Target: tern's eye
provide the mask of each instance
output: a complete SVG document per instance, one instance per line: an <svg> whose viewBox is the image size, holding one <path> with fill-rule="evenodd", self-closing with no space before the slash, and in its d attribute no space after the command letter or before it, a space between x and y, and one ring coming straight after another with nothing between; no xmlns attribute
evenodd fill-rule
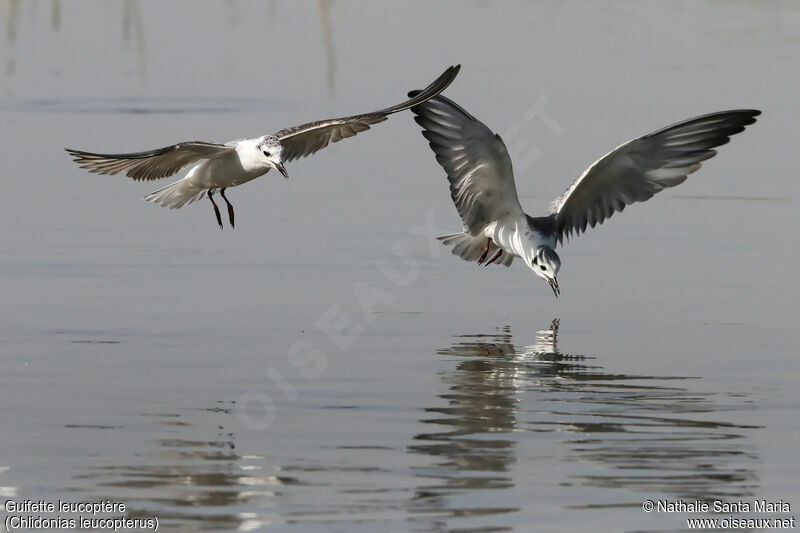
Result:
<svg viewBox="0 0 800 533"><path fill-rule="evenodd" d="M263 154L267 157L270 157L271 155L271 153L270 152L265 150L264 152L263 150Z"/></svg>
<svg viewBox="0 0 800 533"><path fill-rule="evenodd" d="M541 264L540 268L543 272L544 271L546 270L546 266L542 265Z"/></svg>

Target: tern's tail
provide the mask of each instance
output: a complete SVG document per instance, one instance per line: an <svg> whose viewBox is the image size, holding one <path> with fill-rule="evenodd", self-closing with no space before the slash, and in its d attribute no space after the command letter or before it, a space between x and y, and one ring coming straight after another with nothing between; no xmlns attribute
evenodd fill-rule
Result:
<svg viewBox="0 0 800 533"><path fill-rule="evenodd" d="M437 237L446 246L452 246L452 253L460 257L466 261L477 261L481 264L498 252L498 247L483 235L472 236L467 233L464 232ZM507 266L510 266L513 260L513 256L503 251L493 262Z"/></svg>
<svg viewBox="0 0 800 533"><path fill-rule="evenodd" d="M151 193L143 198L147 201L165 207L176 209L200 199L206 193L206 189L199 188L197 184L184 178Z"/></svg>

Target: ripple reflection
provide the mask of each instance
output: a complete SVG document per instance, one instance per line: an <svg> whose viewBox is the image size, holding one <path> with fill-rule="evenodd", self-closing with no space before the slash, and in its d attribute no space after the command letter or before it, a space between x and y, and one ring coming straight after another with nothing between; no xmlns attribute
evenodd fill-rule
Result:
<svg viewBox="0 0 800 533"><path fill-rule="evenodd" d="M699 379L683 376L644 376L605 372L594 357L562 353L558 346L559 319L554 319L547 329L536 332L530 345L516 346L508 325L490 334L457 335L452 345L437 352L455 363L439 375L448 390L439 396L446 404L427 408L421 422L436 429L416 435L407 452L432 457L432 466L418 468L415 474L419 481L411 506L418 513L438 511L452 517L491 513L509 513L519 510L512 497L481 492L480 504L466 496L473 490L509 490L515 487L514 467L522 438L529 442L531 432L555 442L561 453L547 461L560 461L558 487L576 496L562 505L569 508L615 507L634 504L592 489L626 489L632 493L663 494L686 499L727 499L752 496L759 487L754 468L759 459L745 437L756 427L727 422L725 413L751 408L740 396L695 390ZM583 486L580 491L569 490L570 486ZM504 530L498 523L489 530Z"/></svg>

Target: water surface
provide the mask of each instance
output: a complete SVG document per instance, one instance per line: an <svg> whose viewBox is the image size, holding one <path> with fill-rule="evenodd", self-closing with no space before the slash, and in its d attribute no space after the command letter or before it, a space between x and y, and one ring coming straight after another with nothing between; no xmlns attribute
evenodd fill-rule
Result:
<svg viewBox="0 0 800 533"><path fill-rule="evenodd" d="M157 516L165 531L667 531L686 530L686 515L643 512L644 499L786 500L800 507L795 444L798 438L797 245L797 82L799 9L793 2L615 3L415 3L396 8L353 2L3 2L0 112L4 193L0 239L0 495L11 500L124 501L131 517ZM267 133L308 120L370 110L394 103L456 62L464 68L447 94L505 137L514 161L521 201L533 213L540 212L595 158L626 139L697 114L733 107L760 107L765 114L684 184L621 214L563 247L560 299L523 267L481 269L452 257L432 239L460 228L442 173L409 115L399 115L371 131L289 166L290 181L270 175L228 193L237 210L237 230L219 231L207 201L174 212L143 203L141 196L162 185L88 174L69 161L63 147L112 152L148 149L188 139L224 140Z"/></svg>

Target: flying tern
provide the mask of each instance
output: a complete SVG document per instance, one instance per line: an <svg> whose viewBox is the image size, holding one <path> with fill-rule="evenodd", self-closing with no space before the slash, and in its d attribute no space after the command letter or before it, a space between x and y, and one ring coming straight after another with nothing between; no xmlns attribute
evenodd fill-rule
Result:
<svg viewBox="0 0 800 533"><path fill-rule="evenodd" d="M351 137L387 119L389 115L405 110L422 103L438 94L450 85L460 70L460 65L450 67L428 87L403 103L377 111L340 118L317 121L280 130L274 134L227 142L223 144L199 141L183 142L149 151L119 154L100 154L71 149L65 149L81 167L98 174L116 174L120 172L137 181L149 181L172 176L185 167L192 165L185 177L144 197L146 201L175 209L196 201L205 196L211 201L219 227L223 227L220 212L213 195L218 191L226 204L230 225L234 228L234 210L225 193L227 188L247 183L275 168L288 180L284 163L308 156L335 142Z"/></svg>
<svg viewBox="0 0 800 533"><path fill-rule="evenodd" d="M452 247L452 253L465 260L487 265L494 263L510 266L516 256L538 276L548 283L556 297L561 293L556 276L562 263L554 248L566 238L585 232L588 226L594 227L632 203L646 201L661 190L679 185L705 161L716 154L714 148L727 143L732 135L742 132L746 126L754 123L760 111L753 109L721 111L683 121L622 144L596 161L577 178L564 193L552 202L545 216L531 217L523 211L516 192L511 159L501 138L457 104L441 95L412 107L415 119L449 179L451 196L463 223L463 232L438 237L444 244ZM408 96L418 96L421 92L413 91Z"/></svg>

